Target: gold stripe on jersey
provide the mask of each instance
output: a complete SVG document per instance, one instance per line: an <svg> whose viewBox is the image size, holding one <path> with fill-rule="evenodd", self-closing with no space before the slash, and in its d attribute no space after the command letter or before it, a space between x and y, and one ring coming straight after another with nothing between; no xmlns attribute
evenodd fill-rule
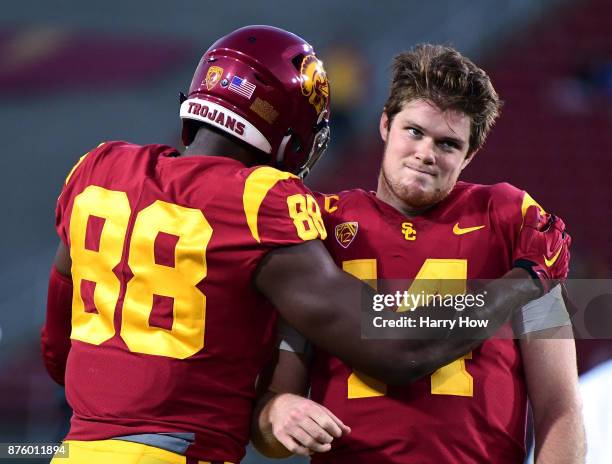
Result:
<svg viewBox="0 0 612 464"><path fill-rule="evenodd" d="M546 211L526 192L524 192L524 194L521 209L521 214L523 219L524 219L528 208L531 206L536 206L539 208L540 212L544 214Z"/></svg>
<svg viewBox="0 0 612 464"><path fill-rule="evenodd" d="M298 178L296 175L266 166L258 168L251 172L246 181L243 196L243 206L249 228L252 235L257 242L261 242L258 229L258 213L261 205L269 191L275 186L278 181L285 180L291 178Z"/></svg>

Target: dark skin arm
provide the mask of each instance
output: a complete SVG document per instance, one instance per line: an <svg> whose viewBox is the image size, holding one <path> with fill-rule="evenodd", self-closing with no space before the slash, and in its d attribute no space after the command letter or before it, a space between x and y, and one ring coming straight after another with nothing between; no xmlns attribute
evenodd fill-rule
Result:
<svg viewBox="0 0 612 464"><path fill-rule="evenodd" d="M67 277L71 277L71 262L70 253L67 247L60 241L56 254L54 261L54 265L59 273Z"/></svg>
<svg viewBox="0 0 612 464"><path fill-rule="evenodd" d="M483 341L478 339L482 329L464 332L464 336L433 340L370 340L361 337L361 315L358 309L364 304L371 308L374 292L369 286L338 268L320 241L312 241L299 245L277 249L268 253L258 268L255 278L255 285L275 306L283 317L317 347L338 357L344 362L354 368L389 384L406 384L430 373L472 350ZM500 327L508 320L514 310L540 295L541 291L524 269L514 269L487 287L487 304L477 312L479 317L490 321L488 329Z"/></svg>
<svg viewBox="0 0 612 464"><path fill-rule="evenodd" d="M316 346L335 355L352 367L389 384L405 384L427 375L470 351L482 342L479 338L480 329L473 329L474 340L467 337L432 340L370 340L361 338L361 313L357 310L363 304L371 306L374 292L369 286L338 268L321 241L312 241L298 245L276 249L267 254L256 272L255 283L259 290L276 306L283 317ZM488 329L502 326L511 315L514 309L539 296L540 290L525 270L514 269L487 288L488 296L487 305L478 311L480 317L490 321ZM71 263L69 250L60 242L54 264L62 275L70 276Z"/></svg>

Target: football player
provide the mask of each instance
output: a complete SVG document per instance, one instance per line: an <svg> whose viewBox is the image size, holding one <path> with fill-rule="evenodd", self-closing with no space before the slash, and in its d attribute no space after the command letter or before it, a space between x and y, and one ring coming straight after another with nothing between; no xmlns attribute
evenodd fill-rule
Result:
<svg viewBox="0 0 612 464"><path fill-rule="evenodd" d="M257 26L240 29L216 41L202 57L180 111L183 127L184 156L170 146L106 142L84 155L69 175L57 203L56 227L61 241L50 278L47 317L42 334L45 362L54 379L66 385L66 396L74 412L66 442L70 445L68 462L132 462L134 456L143 456L142 462L240 462L247 442L257 375L274 350L275 304L283 316L318 346L371 375L392 383L408 382L470 350L475 342L449 340L442 348L428 349L426 343L402 340L380 342L360 340L360 318L354 309L374 295L368 286L338 269L323 245L326 232L316 200L300 180L323 152L328 139L329 87L323 66L308 43L291 33L271 27ZM506 302L493 301L487 310L500 325L509 317L513 306L539 295L539 288L523 269L515 268L504 282ZM542 240L534 240L524 247L526 254L542 254ZM541 277L545 279L562 277L563 264ZM556 236L565 257L568 244L557 230Z"/></svg>
<svg viewBox="0 0 612 464"><path fill-rule="evenodd" d="M538 462L579 462L583 459L584 440L578 392L574 341L558 288L537 304L526 307L514 322L520 340L493 338L409 386L394 386L370 376L317 347L312 358L299 334L286 332L268 394L261 400L261 414L254 420L254 441L263 453L279 457L290 452L313 455L312 463L523 463L528 397L534 412L536 457ZM445 294L445 285L469 279L496 279L515 265L530 267L538 260L541 270L554 265L558 257L554 248L538 258L522 259L516 255L526 229L536 224L539 207L527 193L505 183L488 186L456 181L482 145L499 112L500 101L486 73L452 48L424 44L395 58L390 94L380 120L380 133L385 145L376 194L356 189L319 198L328 232L326 245L339 267L362 279L414 279L413 293L437 281L435 290ZM335 425L340 420L353 429L344 437ZM309 384L311 401L298 395L305 395ZM557 339L546 339L555 332Z"/></svg>

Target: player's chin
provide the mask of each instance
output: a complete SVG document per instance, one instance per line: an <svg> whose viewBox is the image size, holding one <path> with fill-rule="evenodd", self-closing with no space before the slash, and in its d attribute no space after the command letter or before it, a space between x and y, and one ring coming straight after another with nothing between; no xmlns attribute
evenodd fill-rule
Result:
<svg viewBox="0 0 612 464"><path fill-rule="evenodd" d="M431 195L435 190L431 178L420 176L405 176L399 183L402 192L402 196L411 197L426 197Z"/></svg>
<svg viewBox="0 0 612 464"><path fill-rule="evenodd" d="M401 191L399 193L398 197L408 206L415 209L421 209L426 208L442 200L440 190L414 182L412 183L402 185Z"/></svg>

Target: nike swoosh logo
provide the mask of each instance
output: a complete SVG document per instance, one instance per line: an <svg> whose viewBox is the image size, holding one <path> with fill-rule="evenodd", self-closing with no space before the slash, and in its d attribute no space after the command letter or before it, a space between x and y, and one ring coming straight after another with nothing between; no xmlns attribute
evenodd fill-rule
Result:
<svg viewBox="0 0 612 464"><path fill-rule="evenodd" d="M558 258L562 250L563 246L560 246L558 251L556 253L550 260L545 257L547 256L544 256L544 258L546 266L550 268L556 261Z"/></svg>
<svg viewBox="0 0 612 464"><path fill-rule="evenodd" d="M485 227L485 225L478 226L465 228L460 228L458 223L456 223L453 228L453 233L456 235L461 235L465 234L481 229Z"/></svg>

